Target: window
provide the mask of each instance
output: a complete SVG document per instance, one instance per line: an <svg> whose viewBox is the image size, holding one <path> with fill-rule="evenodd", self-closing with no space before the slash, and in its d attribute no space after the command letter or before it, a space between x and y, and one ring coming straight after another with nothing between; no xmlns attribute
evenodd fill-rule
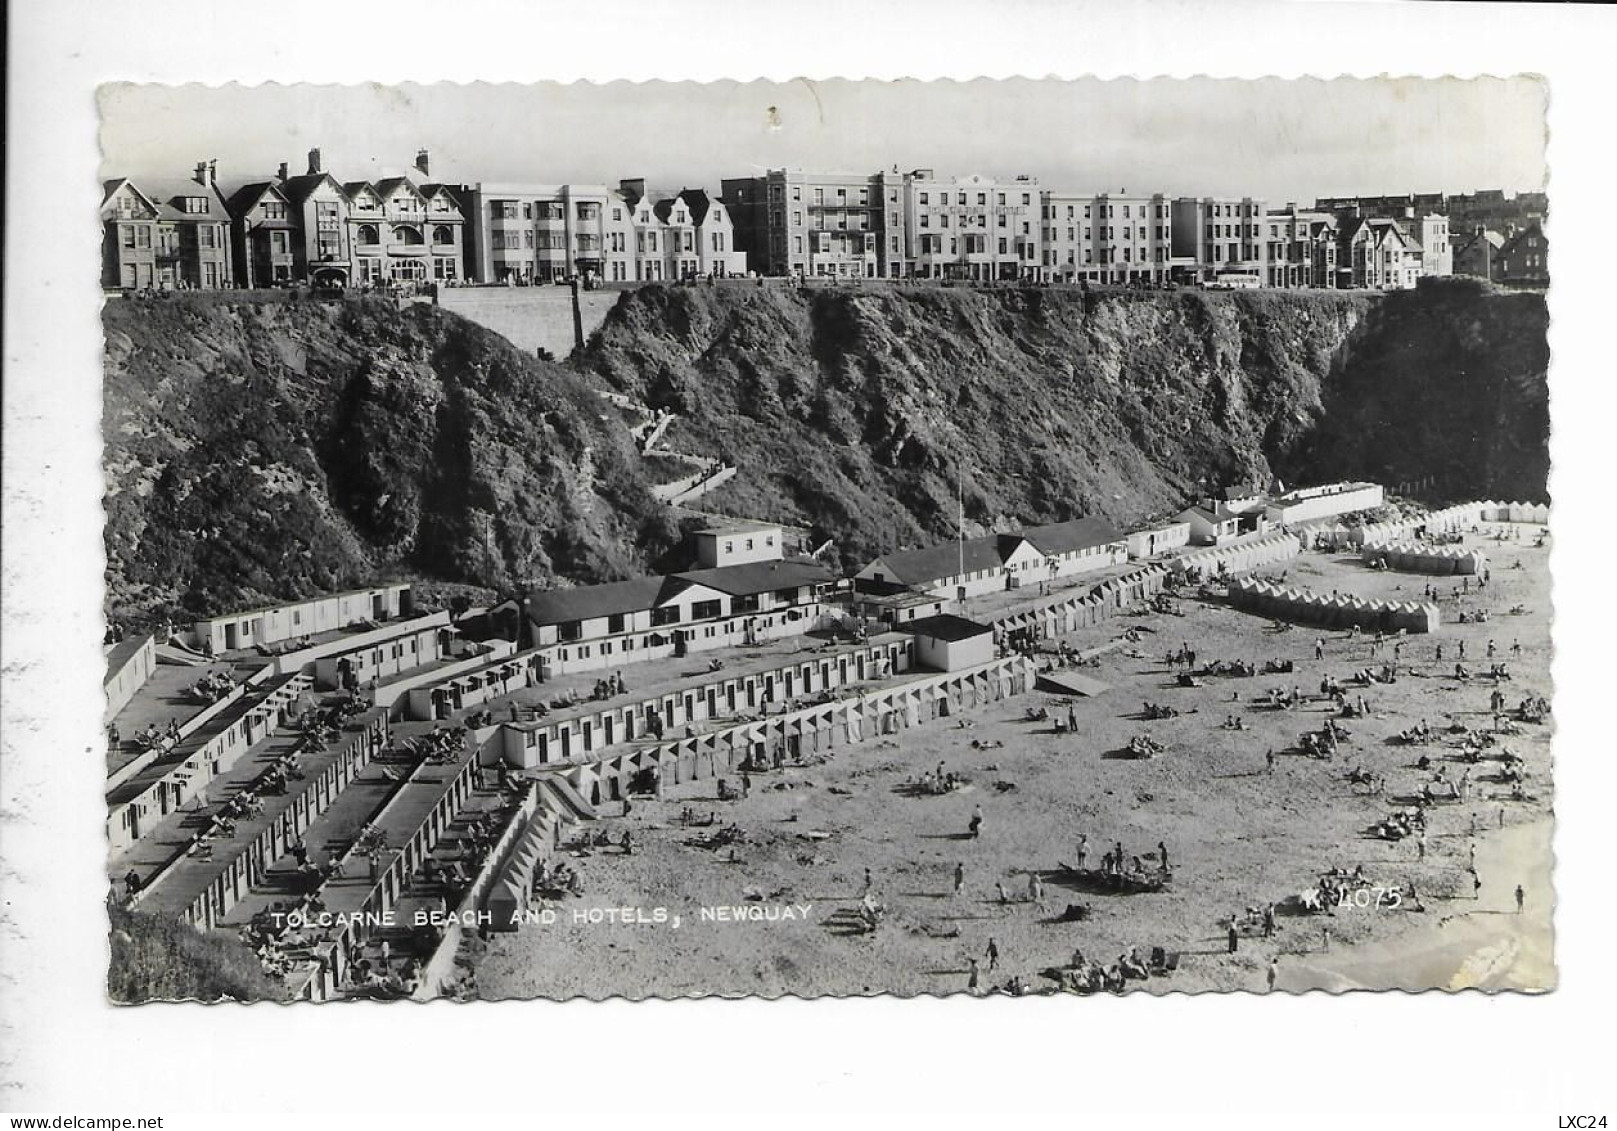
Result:
<svg viewBox="0 0 1617 1131"><path fill-rule="evenodd" d="M697 620L713 619L722 615L721 603L718 599L694 602L691 607L692 619Z"/></svg>
<svg viewBox="0 0 1617 1131"><path fill-rule="evenodd" d="M921 192L919 195L919 203L926 206L929 202L929 197L927 192Z"/></svg>
<svg viewBox="0 0 1617 1131"><path fill-rule="evenodd" d="M380 241L377 225L365 224L358 227L357 234L357 242L362 246L376 246Z"/></svg>
<svg viewBox="0 0 1617 1131"><path fill-rule="evenodd" d="M653 627L662 627L677 624L680 619L680 611L678 605L663 607L651 609L651 623Z"/></svg>
<svg viewBox="0 0 1617 1131"><path fill-rule="evenodd" d="M573 642L582 638L582 623L577 621L560 624L557 628L557 636L560 641Z"/></svg>
<svg viewBox="0 0 1617 1131"><path fill-rule="evenodd" d="M491 214L494 219L514 219L518 218L516 201L507 201L497 200L490 203ZM524 217L529 214L530 206L524 202L522 208Z"/></svg>
<svg viewBox="0 0 1617 1131"><path fill-rule="evenodd" d="M409 226L398 226L392 229L391 236L394 243L405 245L422 245L424 241L420 230Z"/></svg>
<svg viewBox="0 0 1617 1131"><path fill-rule="evenodd" d="M435 245L449 245L455 242L453 229L445 225L434 226L432 234L432 240Z"/></svg>
<svg viewBox="0 0 1617 1131"><path fill-rule="evenodd" d="M274 201L265 201L259 206L263 217L268 220L284 220L286 216L286 206L284 202Z"/></svg>

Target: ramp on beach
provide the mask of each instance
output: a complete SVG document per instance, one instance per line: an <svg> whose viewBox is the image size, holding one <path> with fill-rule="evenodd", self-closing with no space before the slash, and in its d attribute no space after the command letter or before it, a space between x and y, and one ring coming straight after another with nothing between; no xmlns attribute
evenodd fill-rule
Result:
<svg viewBox="0 0 1617 1131"><path fill-rule="evenodd" d="M1078 673L1063 671L1054 671L1039 674L1036 687L1040 690L1085 697L1095 697L1111 689L1109 685L1096 679Z"/></svg>

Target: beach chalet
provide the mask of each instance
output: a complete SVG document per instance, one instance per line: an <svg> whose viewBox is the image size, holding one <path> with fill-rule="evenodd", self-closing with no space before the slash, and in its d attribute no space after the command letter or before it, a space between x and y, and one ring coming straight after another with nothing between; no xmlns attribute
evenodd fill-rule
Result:
<svg viewBox="0 0 1617 1131"><path fill-rule="evenodd" d="M216 653L255 648L369 622L379 623L393 618L413 615L412 587L406 583L392 583L370 588L350 591L199 620L192 625L192 646L205 652Z"/></svg>
<svg viewBox="0 0 1617 1131"><path fill-rule="evenodd" d="M992 534L918 549L890 552L872 561L855 575L854 588L858 594L887 595L906 589L951 601L1075 575L1127 560L1127 545L1124 536L1102 519L1084 518L1027 528L1019 532Z"/></svg>
<svg viewBox="0 0 1617 1131"><path fill-rule="evenodd" d="M1286 525L1334 517L1379 508L1385 503L1384 490L1380 485L1366 482L1343 482L1297 489L1277 494L1265 505L1265 514L1269 522L1276 525Z"/></svg>
<svg viewBox="0 0 1617 1131"><path fill-rule="evenodd" d="M1131 533L1126 538L1129 559L1137 560L1147 559L1188 545L1191 538L1190 522L1178 521Z"/></svg>
<svg viewBox="0 0 1617 1131"><path fill-rule="evenodd" d="M1176 521L1188 524L1191 543L1198 545L1219 545L1238 537L1242 532L1242 512L1232 509L1223 501L1207 499L1181 512L1175 517Z"/></svg>
<svg viewBox="0 0 1617 1131"><path fill-rule="evenodd" d="M771 560L591 586L560 589L529 595L524 606L531 647L551 650L550 665L555 672L646 660L810 631L818 621L827 589L836 581L833 571L817 562L805 560Z"/></svg>
<svg viewBox="0 0 1617 1131"><path fill-rule="evenodd" d="M139 637L130 637L106 649L107 671L103 682L107 702L103 720L104 724L111 722L152 674L156 666L155 636L149 634Z"/></svg>
<svg viewBox="0 0 1617 1131"><path fill-rule="evenodd" d="M956 600L1019 587L1024 578L1044 581L1048 576L1045 554L1019 534L994 534L912 550L892 552L875 559L854 575L855 590L862 593L892 593L904 588Z"/></svg>
<svg viewBox="0 0 1617 1131"><path fill-rule="evenodd" d="M850 609L855 616L891 629L906 623L944 612L946 600L933 594L902 590L889 594L857 593L852 595Z"/></svg>
<svg viewBox="0 0 1617 1131"><path fill-rule="evenodd" d="M353 647L318 656L314 661L314 687L321 690L356 690L375 681L383 681L425 665L435 664L452 655L456 632L436 617L422 619L415 626L401 626L386 634L368 634ZM373 635L384 635L380 640Z"/></svg>
<svg viewBox="0 0 1617 1131"><path fill-rule="evenodd" d="M950 614L939 614L903 624L898 630L914 637L916 662L922 668L944 672L957 671L989 663L995 658L993 627Z"/></svg>
<svg viewBox="0 0 1617 1131"><path fill-rule="evenodd" d="M695 531L690 535L696 554L697 567L702 568L713 568L783 559L782 529L778 525L759 523L735 523L712 526Z"/></svg>
<svg viewBox="0 0 1617 1131"><path fill-rule="evenodd" d="M1064 522L1024 528L1019 536L1045 555L1045 574L1037 580L1052 580L1084 573L1110 565L1126 562L1128 556L1127 541L1111 524L1097 518L1080 518Z"/></svg>

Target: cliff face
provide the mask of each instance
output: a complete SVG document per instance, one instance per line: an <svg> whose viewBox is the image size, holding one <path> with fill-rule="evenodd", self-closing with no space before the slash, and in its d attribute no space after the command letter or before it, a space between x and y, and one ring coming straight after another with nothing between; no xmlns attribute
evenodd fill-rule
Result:
<svg viewBox="0 0 1617 1131"><path fill-rule="evenodd" d="M674 445L723 456L742 471L701 505L817 526L837 541L845 565L860 565L877 551L947 537L954 529L958 483L971 529L1097 513L1122 523L1175 509L1201 487L1279 475L1309 481L1367 475L1401 481L1436 475L1455 493L1542 497L1545 491L1544 308L1540 296L1487 294L1463 283L1403 294L1245 292L1084 295L1075 291L935 289L644 288L624 298L578 361L621 391L682 413Z"/></svg>
<svg viewBox="0 0 1617 1131"><path fill-rule="evenodd" d="M678 537L660 507L649 496L632 447L609 407L571 371L534 360L480 327L425 305L400 310L384 302L265 304L188 296L106 305L105 420L108 607L122 615L215 612L403 575L498 586L561 576L603 580L640 573L645 556Z"/></svg>
<svg viewBox="0 0 1617 1131"><path fill-rule="evenodd" d="M591 582L644 573L678 539L669 514L648 493L648 469L598 385L680 414L668 437L674 450L728 459L740 473L697 506L810 526L835 539L843 567L856 568L878 552L952 536L959 490L972 531L1093 514L1126 524L1174 511L1202 488L1242 480L1313 482L1364 476L1390 484L1432 479L1439 496L1544 499L1549 461L1544 298L1452 282L1394 295L1280 292L1138 294L936 288L645 287L625 294L571 368L535 361L493 334L442 310L367 302L266 304L197 295L105 309L108 605L121 614L218 611L401 575L500 587L562 579Z"/></svg>

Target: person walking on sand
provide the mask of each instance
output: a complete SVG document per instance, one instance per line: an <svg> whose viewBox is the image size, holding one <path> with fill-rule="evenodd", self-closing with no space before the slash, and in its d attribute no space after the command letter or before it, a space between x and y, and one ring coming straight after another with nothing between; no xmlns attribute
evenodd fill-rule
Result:
<svg viewBox="0 0 1617 1131"><path fill-rule="evenodd" d="M1267 971L1266 979L1268 992L1274 992L1278 976L1278 955L1270 961Z"/></svg>
<svg viewBox="0 0 1617 1131"><path fill-rule="evenodd" d="M866 895L870 894L873 888L873 875L871 869L867 866L864 870L864 885L862 894Z"/></svg>
<svg viewBox="0 0 1617 1131"><path fill-rule="evenodd" d="M1233 954L1237 953L1239 942L1239 935L1235 924L1235 920L1232 916L1227 932L1227 939L1228 953Z"/></svg>
<svg viewBox="0 0 1617 1131"><path fill-rule="evenodd" d="M979 990L980 973L977 958L973 957L969 959L968 983L967 988L969 992L975 993Z"/></svg>
<svg viewBox="0 0 1617 1131"><path fill-rule="evenodd" d="M1522 885L1518 884L1515 889L1514 893L1516 906L1516 912L1519 916L1523 910L1525 898L1525 891Z"/></svg>
<svg viewBox="0 0 1617 1131"><path fill-rule="evenodd" d="M1164 841L1159 841L1158 850L1161 870L1165 872L1169 870L1170 866L1169 861L1169 853Z"/></svg>
<svg viewBox="0 0 1617 1131"><path fill-rule="evenodd" d="M1028 884L1029 898L1035 908L1042 911L1045 907L1044 889L1042 879L1037 871L1030 871Z"/></svg>
<svg viewBox="0 0 1617 1131"><path fill-rule="evenodd" d="M991 971L997 968L999 956L999 950L996 942L994 938L989 938L985 954L988 960L988 969Z"/></svg>
<svg viewBox="0 0 1617 1131"><path fill-rule="evenodd" d="M1417 839L1417 849L1418 859L1424 860L1426 856L1427 844L1426 834L1422 830Z"/></svg>
<svg viewBox="0 0 1617 1131"><path fill-rule="evenodd" d="M1077 846L1077 868L1080 872L1085 869L1087 854L1087 834L1080 834Z"/></svg>
<svg viewBox="0 0 1617 1131"><path fill-rule="evenodd" d="M957 896L962 893L965 875L963 863L957 863L953 875L953 894Z"/></svg>
<svg viewBox="0 0 1617 1131"><path fill-rule="evenodd" d="M972 815L968 825L968 834L970 839L978 839L983 822L983 813L980 804L974 807Z"/></svg>
<svg viewBox="0 0 1617 1131"><path fill-rule="evenodd" d="M1267 750L1265 758L1266 760L1266 773L1272 775L1274 771L1276 763L1276 758L1274 749L1272 747Z"/></svg>
<svg viewBox="0 0 1617 1131"><path fill-rule="evenodd" d="M1316 638L1314 645L1314 655L1316 661L1323 660L1324 656L1324 642L1322 638Z"/></svg>
<svg viewBox="0 0 1617 1131"><path fill-rule="evenodd" d="M1324 952L1330 952L1331 939L1330 930L1328 926L1322 926L1322 942Z"/></svg>

